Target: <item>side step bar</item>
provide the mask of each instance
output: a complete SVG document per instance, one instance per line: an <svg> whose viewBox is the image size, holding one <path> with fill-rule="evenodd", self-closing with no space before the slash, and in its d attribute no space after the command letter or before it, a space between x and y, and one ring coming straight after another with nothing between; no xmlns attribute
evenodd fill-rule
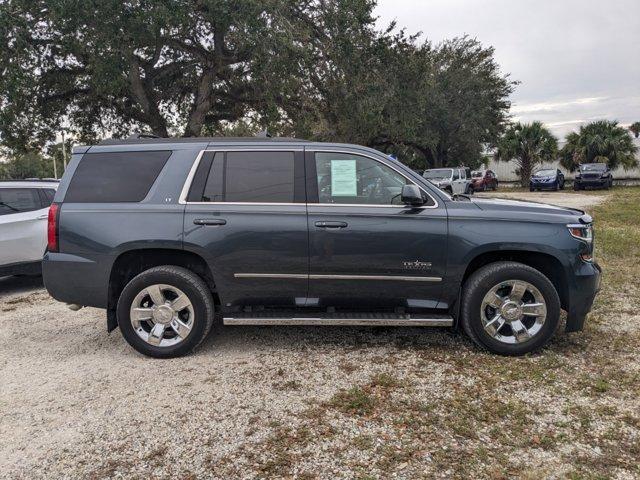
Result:
<svg viewBox="0 0 640 480"><path fill-rule="evenodd" d="M320 316L294 316L290 317L280 316L247 316L243 315L231 317L223 317L223 321L224 325L297 325L320 326L420 326L447 327L452 326L453 321L452 317L444 315L430 315L429 318L406 315L377 315L346 314L337 316L324 315Z"/></svg>

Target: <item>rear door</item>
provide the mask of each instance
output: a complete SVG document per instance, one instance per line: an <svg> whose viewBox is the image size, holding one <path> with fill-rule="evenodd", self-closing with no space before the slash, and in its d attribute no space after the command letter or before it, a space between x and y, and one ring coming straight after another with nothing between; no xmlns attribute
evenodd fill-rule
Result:
<svg viewBox="0 0 640 480"><path fill-rule="evenodd" d="M42 205L41 199L36 188L0 188L0 265L38 261L42 259L46 244L47 208Z"/></svg>
<svg viewBox="0 0 640 480"><path fill-rule="evenodd" d="M417 208L403 205L399 199L403 184L414 183L382 158L344 149L337 151L307 151L306 158L310 262L309 281L309 301L321 306L372 308L377 306L398 307L436 308L441 291L441 281L445 271L447 220L445 208L425 193L426 206Z"/></svg>
<svg viewBox="0 0 640 480"><path fill-rule="evenodd" d="M210 265L221 300L226 307L241 305L269 305L292 306L305 303L308 284L308 238L304 184L304 158L302 147L243 149L235 147L221 150L211 150L203 152L196 167L187 197L184 221L184 248L200 254Z"/></svg>

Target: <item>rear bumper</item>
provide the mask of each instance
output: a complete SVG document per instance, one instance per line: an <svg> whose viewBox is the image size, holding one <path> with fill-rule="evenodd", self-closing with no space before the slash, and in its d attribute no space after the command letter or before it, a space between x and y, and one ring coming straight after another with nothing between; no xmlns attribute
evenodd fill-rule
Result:
<svg viewBox="0 0 640 480"><path fill-rule="evenodd" d="M570 332L579 331L583 329L585 320L587 315L591 309L596 296L600 289L601 275L601 269L597 263L585 263L574 274L574 284L571 288L569 308L567 312L567 319L565 331Z"/></svg>
<svg viewBox="0 0 640 480"><path fill-rule="evenodd" d="M55 299L62 302L106 309L108 296L109 272L104 266L103 262L68 254L46 252L42 264L43 282L50 295Z"/></svg>

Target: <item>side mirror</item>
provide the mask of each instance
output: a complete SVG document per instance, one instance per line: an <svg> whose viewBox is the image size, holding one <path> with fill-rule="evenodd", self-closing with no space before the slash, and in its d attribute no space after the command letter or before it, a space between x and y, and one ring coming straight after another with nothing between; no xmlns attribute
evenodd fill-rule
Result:
<svg viewBox="0 0 640 480"><path fill-rule="evenodd" d="M403 186L401 194L401 199L402 203L409 205L415 206L424 205L424 200L418 186L412 184L408 184Z"/></svg>

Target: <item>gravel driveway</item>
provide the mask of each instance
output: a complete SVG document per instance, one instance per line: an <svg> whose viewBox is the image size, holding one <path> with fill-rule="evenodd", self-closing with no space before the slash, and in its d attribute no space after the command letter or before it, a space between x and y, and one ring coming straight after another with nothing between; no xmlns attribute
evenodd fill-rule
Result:
<svg viewBox="0 0 640 480"><path fill-rule="evenodd" d="M595 206L603 202L607 197L608 193L575 193L567 191L551 192L528 192L524 191L512 192L504 192L499 190L492 192L476 192L474 195L478 197L493 197L544 203L574 208L584 209Z"/></svg>
<svg viewBox="0 0 640 480"><path fill-rule="evenodd" d="M637 314L622 309L615 327L603 321L598 309L585 332L560 336L541 354L515 359L480 353L467 339L446 329L290 327L217 327L195 354L181 359L155 360L139 356L123 340L118 330L107 335L104 311L88 308L75 312L52 300L43 289L10 288L3 280L0 307L0 477L9 478L381 478L550 477L557 478L572 474L576 458L598 473L603 468L616 478L632 478L637 474L639 411ZM559 193L552 198L575 201L578 195ZM611 451L607 439L613 435Z"/></svg>

